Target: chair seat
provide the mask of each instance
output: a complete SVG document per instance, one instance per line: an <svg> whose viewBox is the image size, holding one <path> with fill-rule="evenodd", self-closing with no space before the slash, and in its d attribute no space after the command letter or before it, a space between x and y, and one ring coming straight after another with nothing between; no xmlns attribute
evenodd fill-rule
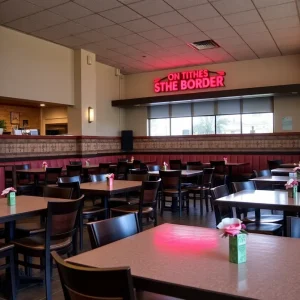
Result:
<svg viewBox="0 0 300 300"><path fill-rule="evenodd" d="M249 223L247 224L246 225L246 231L254 233L269 234L275 234L280 233L282 229L282 225L278 224L268 223Z"/></svg>
<svg viewBox="0 0 300 300"><path fill-rule="evenodd" d="M26 250L43 251L45 250L45 235L43 234L37 234L32 236L14 240L12 243L15 245L16 249L18 252L22 252L22 249ZM57 240L51 240L50 251L57 250L64 248L68 246L72 243L72 240L69 236L69 238Z"/></svg>
<svg viewBox="0 0 300 300"><path fill-rule="evenodd" d="M283 215L261 215L260 220L261 223L278 223L283 222ZM252 223L256 221L255 217L254 216L252 217L248 217L243 219L243 222L246 223Z"/></svg>
<svg viewBox="0 0 300 300"><path fill-rule="evenodd" d="M198 192L210 190L210 188L208 187L194 185L192 186L185 187L188 189L188 192L193 192L197 193Z"/></svg>
<svg viewBox="0 0 300 300"><path fill-rule="evenodd" d="M110 210L117 212L124 212L132 213L139 212L139 205L123 205L125 206L120 206L112 209ZM142 213L145 214L151 213L153 210L153 208L151 207L143 207Z"/></svg>
<svg viewBox="0 0 300 300"><path fill-rule="evenodd" d="M8 244L0 243L0 252L3 252L13 249L14 245L12 244Z"/></svg>
<svg viewBox="0 0 300 300"><path fill-rule="evenodd" d="M44 232L45 230L40 223L36 222L29 222L27 223L17 223L16 226L16 236L19 237L27 237L35 234Z"/></svg>
<svg viewBox="0 0 300 300"><path fill-rule="evenodd" d="M167 196L174 196L179 194L178 190L176 189L164 189L163 192L164 195ZM188 193L188 191L184 189L182 189L181 192L182 195L184 195Z"/></svg>
<svg viewBox="0 0 300 300"><path fill-rule="evenodd" d="M82 213L83 215L88 214L98 214L104 212L106 209L100 207L94 206L92 207L87 207L83 209Z"/></svg>

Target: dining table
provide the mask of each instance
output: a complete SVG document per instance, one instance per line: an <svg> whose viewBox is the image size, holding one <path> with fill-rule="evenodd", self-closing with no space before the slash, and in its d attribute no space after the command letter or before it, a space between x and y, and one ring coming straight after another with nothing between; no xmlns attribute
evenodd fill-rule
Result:
<svg viewBox="0 0 300 300"><path fill-rule="evenodd" d="M299 299L300 290L299 279L300 258L299 254L300 240L290 238L259 234L248 234L247 239L247 262L242 264L236 264L229 262L229 240L220 236L221 232L215 229L166 223L121 240L67 259L68 263L95 268L108 268L130 266L133 282L136 289L147 291L183 299L203 299L226 300L232 299L285 300L294 300Z"/></svg>
<svg viewBox="0 0 300 300"><path fill-rule="evenodd" d="M300 164L298 163L282 163L281 165L280 163L280 168L294 168L298 166Z"/></svg>
<svg viewBox="0 0 300 300"><path fill-rule="evenodd" d="M283 168L279 167L281 168L276 168L271 170L272 175L283 176L289 176L290 173L295 173L294 168Z"/></svg>
<svg viewBox="0 0 300 300"><path fill-rule="evenodd" d="M101 196L104 202L105 213L107 219L109 216L109 207L108 202L110 197L118 194L125 193L133 191L138 191L140 190L142 185L142 181L117 180L113 180L113 184L109 185L106 181L102 182L90 182L82 183L80 184L80 188L81 192L85 193L86 192L93 195L97 196Z"/></svg>
<svg viewBox="0 0 300 300"><path fill-rule="evenodd" d="M186 178L195 177L201 175L203 172L203 170L181 170L181 177ZM148 173L149 175L159 177L159 171L148 171ZM166 170L169 171L175 171L173 170Z"/></svg>
<svg viewBox="0 0 300 300"><path fill-rule="evenodd" d="M289 176L260 176L262 177L258 177L250 179L250 181L253 181L257 183L264 183L279 184L283 184L287 182L290 178ZM297 179L297 177L292 177L295 179L299 181L300 181L300 179Z"/></svg>

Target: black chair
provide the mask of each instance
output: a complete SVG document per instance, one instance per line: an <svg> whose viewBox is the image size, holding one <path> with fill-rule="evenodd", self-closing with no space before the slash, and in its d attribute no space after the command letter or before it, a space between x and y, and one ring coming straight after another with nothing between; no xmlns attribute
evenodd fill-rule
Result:
<svg viewBox="0 0 300 300"><path fill-rule="evenodd" d="M78 166L82 165L82 162L81 161L69 161L69 165L78 165L76 166L80 165Z"/></svg>
<svg viewBox="0 0 300 300"><path fill-rule="evenodd" d="M201 161L197 161L195 162L187 162L187 170L201 170L203 169L203 165Z"/></svg>
<svg viewBox="0 0 300 300"><path fill-rule="evenodd" d="M170 160L169 163L169 168L172 170L180 170L182 169L182 165L181 160Z"/></svg>
<svg viewBox="0 0 300 300"><path fill-rule="evenodd" d="M62 167L57 168L47 167L46 170L45 175L45 179L44 183L45 185L52 184L56 184L58 177L61 177Z"/></svg>
<svg viewBox="0 0 300 300"><path fill-rule="evenodd" d="M256 190L256 186L254 181L247 181L243 182L232 182L233 189L234 193L245 190L249 190L253 191ZM282 223L283 221L283 216L281 215L277 215L269 214L271 215L264 214L260 216L260 222L263 223ZM237 215L240 219L242 213L244 216L244 222L256 222L256 220L255 216L253 217L248 217L248 212L253 211L255 211L255 209L244 209L237 208Z"/></svg>
<svg viewBox="0 0 300 300"><path fill-rule="evenodd" d="M110 168L110 163L99 163L99 174L106 174L110 173L111 169Z"/></svg>
<svg viewBox="0 0 300 300"><path fill-rule="evenodd" d="M128 163L125 161L119 161L117 165L116 179L121 180L125 180L127 179L128 169L129 169L128 167Z"/></svg>
<svg viewBox="0 0 300 300"><path fill-rule="evenodd" d="M215 169L214 171L213 186L216 186L226 184L228 179L230 180L227 173L225 161L223 160L219 160L221 161L210 161L210 166Z"/></svg>
<svg viewBox="0 0 300 300"><path fill-rule="evenodd" d="M296 217L294 217L288 216L286 219L286 229L287 237L298 238L300 238L300 218Z"/></svg>
<svg viewBox="0 0 300 300"><path fill-rule="evenodd" d="M147 165L148 171L159 171L161 167L158 165Z"/></svg>
<svg viewBox="0 0 300 300"><path fill-rule="evenodd" d="M77 176L81 176L82 174L82 166L81 164L79 165L68 165L66 166L67 172L67 176L70 177Z"/></svg>
<svg viewBox="0 0 300 300"><path fill-rule="evenodd" d="M268 168L271 170L277 168L279 168L282 163L282 160L269 160L267 161L268 165Z"/></svg>
<svg viewBox="0 0 300 300"><path fill-rule="evenodd" d="M129 169L128 175L127 176L130 174L148 174L148 170L146 169Z"/></svg>
<svg viewBox="0 0 300 300"><path fill-rule="evenodd" d="M209 206L210 190L212 187L212 180L214 172L214 168L203 168L203 173L201 177L198 178L202 180L197 185L187 186L188 193L193 195L194 207L196 207L197 194L198 196L199 194L200 206L200 211L202 215L203 213L203 200L205 200L206 208L206 212L210 211L209 210ZM213 206L211 205L212 210L213 210Z"/></svg>
<svg viewBox="0 0 300 300"><path fill-rule="evenodd" d="M141 161L139 160L134 159L132 165L133 163L133 168L135 169L139 169L141 164Z"/></svg>
<svg viewBox="0 0 300 300"><path fill-rule="evenodd" d="M181 170L169 171L164 171L160 170L159 175L161 179L161 186L162 190L161 195L162 193L161 202L161 216L163 216L164 209L166 209L165 203L167 202L166 196L167 197L171 197L172 199L172 203L173 211L177 206L177 202L179 202L179 215L181 218L183 204L184 200L186 202L187 214L189 211L189 205L188 192L186 189L182 189L181 184Z"/></svg>
<svg viewBox="0 0 300 300"><path fill-rule="evenodd" d="M253 170L253 172L255 177L271 176L272 176L271 170L269 169L265 170L259 170L261 171Z"/></svg>
<svg viewBox="0 0 300 300"><path fill-rule="evenodd" d="M55 252L50 252L57 266L64 295L64 299L69 300L75 299L80 300L103 299L113 299L136 300L133 286L133 282L130 269L129 267L125 267L105 269L91 268L73 265L66 262ZM98 287L100 283L102 287Z"/></svg>
<svg viewBox="0 0 300 300"><path fill-rule="evenodd" d="M118 158L118 162L128 162L128 159L126 158Z"/></svg>
<svg viewBox="0 0 300 300"><path fill-rule="evenodd" d="M44 233L38 234L32 236L14 240L13 243L15 245L16 257L20 254L24 255L24 261L17 260L17 264L25 267L25 269L34 268L44 270L45 274L46 294L46 299L51 299L51 286L52 264L52 259L49 253L54 250L61 254L69 254L76 252L76 244L78 223L81 203L82 203L83 196L73 201L57 202L48 202L46 224L46 230ZM40 264L33 263L26 258L36 257L40 258Z"/></svg>
<svg viewBox="0 0 300 300"><path fill-rule="evenodd" d="M17 183L16 188L18 196L19 195L34 195L36 191L35 188L36 188L35 184L30 175L31 174L25 173L16 172ZM22 165L15 165L14 168L15 171L20 170L28 170L32 167L31 166L30 164L24 164Z"/></svg>
<svg viewBox="0 0 300 300"><path fill-rule="evenodd" d="M160 184L161 178L157 181L143 181L141 190L140 195L139 203L135 205L126 205L118 207L111 209L112 216L116 216L131 213L138 213L139 225L142 231L143 230L143 226L147 226L152 223L157 227L157 195ZM146 222L143 223L143 219L146 219Z"/></svg>
<svg viewBox="0 0 300 300"><path fill-rule="evenodd" d="M227 185L222 185L211 189L212 203L213 203L216 221L216 226L221 222L223 218L232 218L233 216L233 211L231 207L216 204L215 200L219 198L224 197L229 195L229 191ZM282 225L273 223L246 223L246 230L250 233L256 233L272 235L279 235L279 237L282 233Z"/></svg>
<svg viewBox="0 0 300 300"><path fill-rule="evenodd" d="M131 214L127 214L123 216L113 218L101 221L87 223L87 226L91 244L92 249L94 249L108 244L130 236L131 236L140 232L138 217L136 213Z"/></svg>
<svg viewBox="0 0 300 300"><path fill-rule="evenodd" d="M93 174L89 175L89 181L92 182L102 182L106 181L106 177L107 179L106 175L108 174L104 174L100 173L101 174Z"/></svg>

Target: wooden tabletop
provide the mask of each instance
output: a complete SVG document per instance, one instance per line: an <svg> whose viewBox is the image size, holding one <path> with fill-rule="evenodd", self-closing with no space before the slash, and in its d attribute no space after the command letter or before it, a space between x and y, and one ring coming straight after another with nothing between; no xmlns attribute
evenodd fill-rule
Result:
<svg viewBox="0 0 300 300"><path fill-rule="evenodd" d="M280 168L293 168L299 165L297 164L299 163L282 163L284 164L280 164Z"/></svg>
<svg viewBox="0 0 300 300"><path fill-rule="evenodd" d="M284 172L287 176L289 173L294 173L293 169L295 168L275 168L277 169L273 169L272 168L271 173L276 175L277 174L284 174Z"/></svg>
<svg viewBox="0 0 300 300"><path fill-rule="evenodd" d="M225 163L225 166L233 167L236 166L236 167L240 166L244 166L249 164L249 162L229 162ZM207 163L203 163L203 165L208 166L212 165L208 162Z"/></svg>
<svg viewBox="0 0 300 300"><path fill-rule="evenodd" d="M274 210L293 211L300 212L300 193L297 194L297 198L288 198L288 192L284 190L269 191L263 190L257 190L253 191L245 190L244 191L238 192L225 197L220 198L215 200L215 203L226 206L248 208L257 208Z"/></svg>
<svg viewBox="0 0 300 300"><path fill-rule="evenodd" d="M285 183L291 178L288 176L264 176L260 177L257 177L249 180L254 181L264 182L275 183ZM299 179L295 178L296 180L300 181Z"/></svg>
<svg viewBox="0 0 300 300"><path fill-rule="evenodd" d="M229 299L228 295L238 296L242 299L279 300L294 300L299 299L300 290L299 279L300 258L299 254L300 244L300 239L295 239L258 234L249 234L247 238L247 262L239 265L229 262L229 242L227 238L221 238L219 230L198 227L169 224L164 224L130 237L68 259L67 261L86 266L102 268L130 266L135 286L142 289L173 296L179 295L184 299Z"/></svg>
<svg viewBox="0 0 300 300"><path fill-rule="evenodd" d="M41 168L32 168L30 169L26 169L22 170L24 169L20 170L16 170L16 172L21 173L33 173L35 174L40 173L44 173L46 172L45 169Z"/></svg>
<svg viewBox="0 0 300 300"><path fill-rule="evenodd" d="M81 191L97 192L99 194L112 195L114 194L126 192L138 190L141 188L142 182L143 181L138 181L118 180L114 180L112 186L110 186L105 182L93 182L81 183L80 186Z"/></svg>
<svg viewBox="0 0 300 300"><path fill-rule="evenodd" d="M184 177L193 177L203 173L203 170L182 170L181 172L181 176ZM148 171L148 174L153 176L157 176L159 175L159 171ZM173 170L166 170L169 171L175 171Z"/></svg>

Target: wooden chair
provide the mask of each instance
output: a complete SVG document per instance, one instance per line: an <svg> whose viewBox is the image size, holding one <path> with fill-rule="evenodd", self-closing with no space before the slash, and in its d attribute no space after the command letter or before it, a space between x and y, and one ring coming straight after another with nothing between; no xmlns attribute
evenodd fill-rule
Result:
<svg viewBox="0 0 300 300"><path fill-rule="evenodd" d="M30 175L30 174L16 172L17 183L16 186L17 194L20 195L34 195L35 193L35 185ZM28 170L32 167L31 166L30 164L25 164L21 165L15 165L15 171L20 170Z"/></svg>
<svg viewBox="0 0 300 300"><path fill-rule="evenodd" d="M105 217L105 209L96 205L94 206L89 207L85 207L82 202L82 208L79 216L80 216L79 222L80 244L80 250L84 249L83 248L83 233L84 219L87 219L88 221L104 219ZM80 177L78 176L74 176L72 177L62 177L58 179L58 186L61 187L70 187L73 189L73 193L72 198L75 199L80 197L81 196L80 185Z"/></svg>
<svg viewBox="0 0 300 300"><path fill-rule="evenodd" d="M126 180L127 178L128 169L128 165L127 161L119 161L117 165L117 168L116 179L122 180Z"/></svg>
<svg viewBox="0 0 300 300"><path fill-rule="evenodd" d="M269 169L265 170L259 170L261 171L253 170L253 172L255 177L271 176L272 176L271 170Z"/></svg>
<svg viewBox="0 0 300 300"><path fill-rule="evenodd" d="M133 168L135 169L139 169L141 164L141 161L139 160L133 160Z"/></svg>
<svg viewBox="0 0 300 300"><path fill-rule="evenodd" d="M277 168L279 168L282 163L282 160L269 160L267 161L268 165L268 168L271 170Z"/></svg>
<svg viewBox="0 0 300 300"><path fill-rule="evenodd" d="M195 162L187 162L187 170L201 170L203 169L203 165L201 161L197 161Z"/></svg>
<svg viewBox="0 0 300 300"><path fill-rule="evenodd" d="M68 165L66 166L67 170L67 176L70 177L77 176L81 176L82 174L82 164L78 165Z"/></svg>
<svg viewBox="0 0 300 300"><path fill-rule="evenodd" d="M110 171L110 164L108 163L99 163L99 174L106 174L110 173L111 169Z"/></svg>
<svg viewBox="0 0 300 300"><path fill-rule="evenodd" d="M146 169L129 169L128 175L127 176L130 174L148 174L148 170ZM127 179L129 180L128 177Z"/></svg>
<svg viewBox="0 0 300 300"><path fill-rule="evenodd" d="M254 181L247 181L243 182L232 182L233 189L234 193L245 190L249 190L253 191L256 190L256 186ZM263 223L282 223L283 221L283 217L282 215L264 214L260 216L260 222ZM255 216L253 217L248 217L248 212L253 211L255 211L255 209L243 209L237 208L237 214L238 218L241 218L241 214L245 215L243 221L246 222L256 222L256 220Z"/></svg>
<svg viewBox="0 0 300 300"><path fill-rule="evenodd" d="M80 165L78 166L82 165L82 161L71 161L70 159L69 164L70 165L78 165L76 166Z"/></svg>
<svg viewBox="0 0 300 300"><path fill-rule="evenodd" d="M186 189L182 189L181 184L181 170L171 171L164 171L160 170L159 173L161 180L162 195L161 200L161 216L163 216L164 209L167 207L165 205L166 201L166 197L171 197L172 199L172 203L173 209L177 202L179 202L179 216L181 217L182 213L183 199L185 199L187 211L188 214L189 210L189 205L188 192Z"/></svg>
<svg viewBox="0 0 300 300"><path fill-rule="evenodd" d="M131 214L127 214L122 216L95 222L87 223L87 226L91 244L92 249L94 249L111 243L133 235L139 233L140 231L139 223L137 213L133 213Z"/></svg>
<svg viewBox="0 0 300 300"><path fill-rule="evenodd" d="M169 168L172 170L180 170L182 169L182 165L181 160L170 160L169 163Z"/></svg>
<svg viewBox="0 0 300 300"><path fill-rule="evenodd" d="M206 212L210 211L209 210L209 204L210 190L212 187L212 181L214 170L214 168L203 168L203 173L201 177L202 181L195 185L189 186L186 187L188 191L188 193L193 195L194 205L195 208L196 206L197 195L199 195L200 205L200 211L202 215L203 213L203 200L205 200L206 208ZM212 210L213 210L213 206L211 205Z"/></svg>
<svg viewBox="0 0 300 300"><path fill-rule="evenodd" d="M62 167L57 168L47 167L46 170L45 175L45 179L44 183L45 185L52 184L56 184L58 177L61 177Z"/></svg>
<svg viewBox="0 0 300 300"><path fill-rule="evenodd" d="M210 161L210 166L215 169L214 173L213 182L213 186L224 185L222 184L227 184L228 176L226 168L226 165L224 160L219 160L221 161Z"/></svg>
<svg viewBox="0 0 300 300"><path fill-rule="evenodd" d="M286 229L287 237L298 238L300 238L300 218L296 217L288 216L286 219Z"/></svg>
<svg viewBox="0 0 300 300"><path fill-rule="evenodd" d="M76 300L107 299L113 299L136 300L133 286L133 281L131 275L130 267L125 267L105 269L91 268L73 265L66 262L54 251L51 254L57 266L64 295L64 299L69 300L78 299Z"/></svg>
<svg viewBox="0 0 300 300"><path fill-rule="evenodd" d="M215 215L216 221L216 226L221 222L223 218L228 218L226 217L232 218L233 216L233 211L231 207L221 206L223 205L217 205L215 202L216 199L227 196L229 195L229 191L227 186L226 185L222 185L211 189L212 201L214 208ZM282 235L282 225L273 223L246 223L246 230L250 233L256 233L272 235Z"/></svg>
<svg viewBox="0 0 300 300"><path fill-rule="evenodd" d="M143 181L141 190L140 195L139 203L135 205L126 205L118 207L111 209L111 215L116 216L131 213L138 213L139 226L143 231L143 226L147 226L152 223L157 227L157 198L158 190L160 185L161 179L157 181ZM143 219L146 219L147 223L143 223Z"/></svg>
<svg viewBox="0 0 300 300"><path fill-rule="evenodd" d="M73 201L48 202L46 224L46 232L32 236L14 240L15 249L17 257L20 254L24 255L24 261L17 260L17 264L25 267L26 268L35 268L44 270L46 287L46 299L51 299L51 286L52 260L50 254L50 252L54 250L61 254L66 254L70 255L72 251L77 253L76 244L76 232L77 232L80 208L84 194L80 198ZM32 263L26 257L40 257L40 264Z"/></svg>

